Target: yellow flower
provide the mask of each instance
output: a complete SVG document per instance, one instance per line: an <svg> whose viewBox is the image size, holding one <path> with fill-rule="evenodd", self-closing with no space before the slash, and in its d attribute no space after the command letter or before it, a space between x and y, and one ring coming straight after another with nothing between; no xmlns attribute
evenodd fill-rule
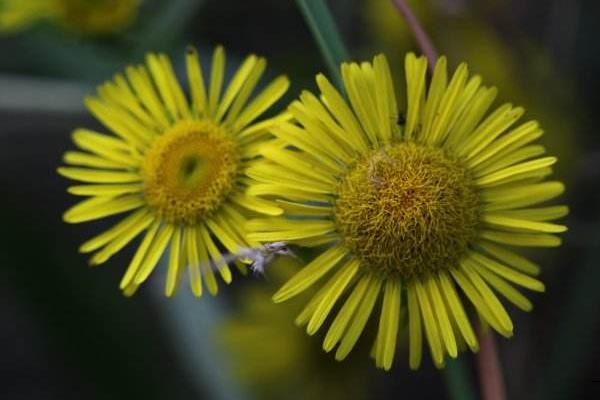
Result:
<svg viewBox="0 0 600 400"><path fill-rule="evenodd" d="M235 376L256 398L271 399L289 398L291 387L295 394L293 398L325 398L329 399L366 398L364 364L359 362L342 365L326 357L317 344L295 327L291 320L301 307L301 302L289 302L285 304L273 304L271 298L274 288L279 286L293 275L301 266L301 262L293 258L282 257L275 260L267 271L266 284L244 286L239 293L240 305L217 331L216 340L230 357ZM310 300L311 290L303 293L302 299Z"/></svg>
<svg viewBox="0 0 600 400"><path fill-rule="evenodd" d="M192 292L201 296L203 278L210 294L218 293L212 263L226 283L231 282L231 273L219 250L219 245L231 252L237 252L240 246L256 246L257 242L245 239L244 226L248 210L274 215L280 214L282 210L268 202L245 194L244 170L254 162L258 146L268 134L269 127L280 117L254 122L285 93L289 84L287 77L278 77L252 100L251 95L265 69L266 61L254 55L247 57L233 77L226 89L222 91L225 69L225 55L222 47L216 47L212 61L210 83L206 89L198 55L195 49L189 48L186 57L191 99L189 104L176 78L169 60L164 54L148 54L145 65L129 66L124 74L117 74L112 82L106 82L98 88L98 95L86 99L86 106L113 134L100 133L87 129L76 129L72 141L82 150L65 152L64 161L71 166L58 168L59 174L84 184L69 187L68 191L76 196L90 196L65 212L64 221L71 223L81 223L131 211L128 216L108 230L84 243L80 248L81 253L95 252L90 261L93 266L103 263L143 232L146 232L120 284L126 294L132 294L148 277L167 248L169 253L166 296L173 294L184 270L188 268Z"/></svg>
<svg viewBox="0 0 600 400"><path fill-rule="evenodd" d="M130 25L136 17L141 0L11 0L5 0L0 5L0 30L7 31L16 31L25 29L38 22L44 20L50 21L63 26L67 29L87 34L105 34L118 31Z"/></svg>
<svg viewBox="0 0 600 400"><path fill-rule="evenodd" d="M543 157L544 147L532 143L543 134L536 120L512 127L525 111L506 103L485 116L496 95L496 89L482 86L480 76L469 77L466 64L461 64L451 78L447 77L446 58L439 59L427 90L425 59L408 53L405 60L407 91L406 117L399 115L390 72L385 56L375 56L373 63L343 64L341 70L350 105L322 74L317 76L320 97L305 91L288 109L299 124L283 121L273 131L277 139L260 150L266 159L248 169L247 174L259 182L248 189L250 194L278 197L284 216L251 220L247 226L249 239L263 241L288 241L308 246L328 245L325 250L285 284L274 296L276 303L290 299L326 277L325 282L296 320L307 325L307 333L315 334L334 309L338 310L323 341L324 350L331 351L337 344L336 359L343 360L356 343L377 304L382 298L377 337L371 352L379 368L391 369L402 315L408 315L409 365L413 368L420 366L423 333L435 364L442 368L446 354L454 358L464 343L475 352L479 346L462 303L465 297L485 322L507 338L513 334L513 324L497 294L525 311L533 306L513 285L541 292L545 286L532 276L539 274L539 267L511 250L506 246L554 247L562 241L555 235L567 227L548 222L568 214L566 206L537 206L563 193L563 183L543 180L552 173L555 157Z"/></svg>

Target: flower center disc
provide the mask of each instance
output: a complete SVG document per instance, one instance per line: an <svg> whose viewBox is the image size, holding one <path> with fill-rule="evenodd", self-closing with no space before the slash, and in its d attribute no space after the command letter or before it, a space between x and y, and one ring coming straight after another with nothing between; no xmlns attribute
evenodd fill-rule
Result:
<svg viewBox="0 0 600 400"><path fill-rule="evenodd" d="M193 223L217 209L222 202L233 188L238 169L239 159L234 141L228 137L222 129L209 122L183 121L174 126L155 141L144 159L143 170L146 197L150 206L155 208L158 215L174 223Z"/></svg>
<svg viewBox="0 0 600 400"><path fill-rule="evenodd" d="M474 239L479 219L479 197L469 173L460 163L447 157L442 150L415 144L411 142L402 142L391 147L377 151L357 163L340 184L334 212L336 223L346 245L361 261L361 265L383 276L393 275L408 278L419 276L455 266L466 251L468 244Z"/></svg>

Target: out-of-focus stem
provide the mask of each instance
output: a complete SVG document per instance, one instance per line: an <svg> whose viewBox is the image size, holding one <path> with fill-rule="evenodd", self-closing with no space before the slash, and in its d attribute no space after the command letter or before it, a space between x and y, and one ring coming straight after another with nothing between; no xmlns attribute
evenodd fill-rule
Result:
<svg viewBox="0 0 600 400"><path fill-rule="evenodd" d="M506 395L503 376L497 350L494 334L488 329L480 327L478 331L480 346L480 350L477 356L477 363L479 375L481 391L481 398L484 400L506 400Z"/></svg>
<svg viewBox="0 0 600 400"><path fill-rule="evenodd" d="M405 0L392 0L393 3L398 10L402 15L410 29L411 29L420 48L424 56L427 58L428 62L429 70L433 71L437 58L437 53L429 37L408 5Z"/></svg>

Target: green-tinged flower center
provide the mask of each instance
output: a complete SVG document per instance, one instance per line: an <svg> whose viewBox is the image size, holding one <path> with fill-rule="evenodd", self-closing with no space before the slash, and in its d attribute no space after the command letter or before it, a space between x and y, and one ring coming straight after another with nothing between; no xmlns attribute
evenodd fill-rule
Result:
<svg viewBox="0 0 600 400"><path fill-rule="evenodd" d="M219 127L209 122L183 121L175 125L156 140L145 156L142 171L144 178L146 198L150 206L156 209L157 214L171 222L193 223L217 209L233 188L238 169L239 159L235 142Z"/></svg>
<svg viewBox="0 0 600 400"><path fill-rule="evenodd" d="M360 160L341 182L335 206L335 221L346 245L361 261L361 265L383 276L393 275L407 278L423 275L456 266L471 241L475 238L479 217L479 197L469 173L459 162L448 157L441 149L428 147L410 142L402 142L386 149L381 149Z"/></svg>

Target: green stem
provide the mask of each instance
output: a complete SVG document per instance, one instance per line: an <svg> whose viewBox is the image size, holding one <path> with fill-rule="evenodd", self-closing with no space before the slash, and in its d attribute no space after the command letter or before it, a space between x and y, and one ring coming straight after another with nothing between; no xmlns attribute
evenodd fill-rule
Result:
<svg viewBox="0 0 600 400"><path fill-rule="evenodd" d="M329 9L323 0L296 0L296 3L302 14L311 32L315 39L324 58L333 80L336 85L339 89L343 88L340 72L340 64L349 59L348 54Z"/></svg>
<svg viewBox="0 0 600 400"><path fill-rule="evenodd" d="M444 370L445 374L445 378L450 399L455 400L474 400L477 398L471 383L468 370L463 356L456 359L448 359Z"/></svg>

